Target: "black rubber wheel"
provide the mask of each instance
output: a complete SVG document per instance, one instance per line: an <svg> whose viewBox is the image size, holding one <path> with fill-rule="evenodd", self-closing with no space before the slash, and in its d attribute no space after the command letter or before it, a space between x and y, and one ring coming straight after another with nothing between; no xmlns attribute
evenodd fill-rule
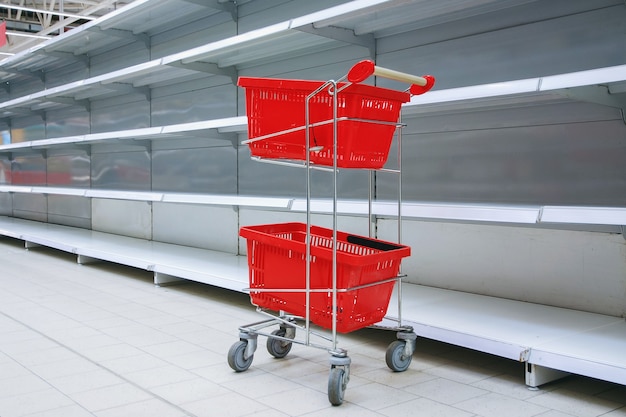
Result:
<svg viewBox="0 0 626 417"><path fill-rule="evenodd" d="M237 372L242 372L247 370L250 366L253 360L253 355L246 359L244 357L246 348L248 343L240 340L232 345L228 353L228 363L231 368Z"/></svg>
<svg viewBox="0 0 626 417"><path fill-rule="evenodd" d="M386 362L388 367L395 372L402 372L408 369L412 359L412 355L405 355L405 344L408 342L397 340L390 344L386 352Z"/></svg>
<svg viewBox="0 0 626 417"><path fill-rule="evenodd" d="M344 399L344 395L346 387L345 376L345 372L343 368L337 367L332 367L330 371L328 383L328 394L329 402L334 406L338 406L342 404Z"/></svg>
<svg viewBox="0 0 626 417"><path fill-rule="evenodd" d="M290 351L292 347L292 343L277 339L268 337L267 342L267 349L270 354L274 357L279 359L285 357ZM272 335L283 337L286 335L286 329L281 328L276 330L272 332Z"/></svg>

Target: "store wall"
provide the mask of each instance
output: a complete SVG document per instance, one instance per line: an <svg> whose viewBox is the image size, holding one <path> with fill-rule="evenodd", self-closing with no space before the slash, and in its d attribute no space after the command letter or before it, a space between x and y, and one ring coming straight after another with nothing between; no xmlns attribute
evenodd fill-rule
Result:
<svg viewBox="0 0 626 417"><path fill-rule="evenodd" d="M626 198L626 128L617 109L555 97L547 101L523 100L508 107L440 109L415 109L404 117L403 198L411 202L625 206ZM583 0L545 0L481 15L430 18L399 34L395 27L376 34L376 60L379 65L415 74L434 74L440 89L543 76L625 63L626 6L620 0L594 0L594 11L586 12L591 3ZM626 241L618 234L593 232L577 225L568 230L502 225L412 221L403 221L403 241L413 247L413 254L403 265L410 282L622 316L626 298ZM306 171L251 162L247 147L239 144L245 135L222 135L204 132L152 140L121 140L52 152L33 150L0 157L0 184L61 186L120 191L156 191L180 193L305 197ZM0 214L221 251L245 253L244 242L236 238L239 226L247 224L305 220L303 213L214 206L43 195L1 193ZM16 142L208 120L245 114L244 91L228 76L182 70L180 78L164 79L157 76L147 84L120 83L112 86L128 93L111 99L103 87L101 96L79 104L74 111L50 111L28 117L15 117L1 127ZM8 88L8 97L19 97L51 87L117 70L345 2L328 0L310 1L257 0L240 5L236 22L227 14L198 13L191 21L171 22L165 30L138 36L119 48L78 56L68 67ZM358 45L328 46L323 43L294 55L262 56L253 63L236 65L237 75L327 80L342 77L355 62L371 57L368 49ZM363 171L342 171L337 179L340 198L367 199L369 180ZM396 199L395 178L377 174L375 195L380 199ZM312 175L313 197L330 198L334 190L326 172ZM367 218L340 216L339 228L367 235ZM395 240L393 221L381 218L377 224L378 237ZM375 80L381 87L406 88L393 81ZM329 216L315 216L315 221L332 227ZM237 55L220 64L239 63ZM253 46L245 53L260 54Z"/></svg>

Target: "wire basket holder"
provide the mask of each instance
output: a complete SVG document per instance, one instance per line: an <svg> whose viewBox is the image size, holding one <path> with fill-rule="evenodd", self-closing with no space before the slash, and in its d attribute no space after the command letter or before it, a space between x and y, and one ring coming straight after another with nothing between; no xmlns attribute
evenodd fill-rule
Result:
<svg viewBox="0 0 626 417"><path fill-rule="evenodd" d="M327 350L331 354L328 387L329 402L334 405L342 404L350 373L351 361L346 350L338 347L337 334L373 326L397 331L397 340L391 343L386 353L386 363L395 372L405 371L410 364L417 337L412 328L402 324L400 261L411 253L409 247L372 238L372 198L373 170L398 173L398 241L401 242L401 135L400 106L413 95L425 93L433 87L435 80L431 75L419 77L376 66L371 60L356 63L341 79L323 82L267 79L240 78L239 85L246 88L246 104L249 126L249 139L243 142L250 146L252 158L262 162L306 168L306 224L293 223L242 227L239 234L247 239L251 302L268 319L239 327L239 339L228 352L228 364L237 372L246 371L251 364L259 335L267 337L267 351L277 359L286 356L294 343ZM369 238L337 231L337 174L340 168L369 168L370 179L368 206ZM332 230L311 225L311 169L320 169L333 172ZM403 92L358 84L373 75L410 83L410 88ZM398 135L398 169L383 169L395 131ZM398 317L390 319L384 316L395 284L398 292ZM384 319L398 324L391 327L378 324ZM276 325L280 327L269 334L265 329ZM276 105L289 105L277 111ZM319 328L330 330L330 336Z"/></svg>

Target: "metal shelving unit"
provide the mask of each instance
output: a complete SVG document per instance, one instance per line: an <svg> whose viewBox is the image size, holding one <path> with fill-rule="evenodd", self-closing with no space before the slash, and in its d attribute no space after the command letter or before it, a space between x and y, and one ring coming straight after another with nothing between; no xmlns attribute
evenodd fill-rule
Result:
<svg viewBox="0 0 626 417"><path fill-rule="evenodd" d="M417 18L413 2L374 0L352 1L259 28L250 22L241 25L242 33L201 43L180 52L162 44L128 66L105 68L92 75L87 56L122 47L137 38L149 43L154 33L172 28L196 15L210 16L216 23L238 19L233 5L219 1L193 2L178 0L137 0L126 7L0 62L0 77L9 84L0 93L0 117L7 119L67 109L87 109L92 100L119 97L132 93L149 97L152 89L211 74L210 82L217 85L231 83L243 69L280 59L286 60L310 53L332 50L338 46L358 45L370 54L386 35L447 22L474 14L487 13L525 4L527 0L467 2L465 8L443 10L432 7ZM480 350L527 363L527 385L536 386L561 374L552 372L551 368L626 384L626 364L614 354L623 350L626 338L624 321L620 318L410 284L405 284L404 317L420 335ZM81 264L100 259L155 271L155 283L164 283L178 277L239 290L247 284L247 269L244 257L75 228L0 216L0 234L26 241L26 246L45 245L76 254ZM499 82L440 89L423 96L416 96L402 108L404 120L432 115L448 115L467 110L488 111L540 104L584 101L618 109L623 117L626 106L626 65L619 65ZM626 208L581 206L466 204L404 201L401 216L411 221L427 220L476 224L496 224L551 228L574 227L623 234L626 221ZM210 135L228 141L231 133L243 133L247 127L243 115L187 123L50 138L0 145L0 157L69 149L89 149L94 144L131 143L149 147L154 140L190 135ZM243 195L195 195L171 192L127 191L6 184L0 186L1 193L56 195L89 198L264 208L301 214L307 211L304 198L261 198ZM312 199L309 207L312 212L367 216L367 201L337 201L336 210L328 200ZM395 217L391 202L375 201L372 206L373 213L381 218ZM47 78L81 66L82 71L69 71L57 83ZM495 321L505 312L510 312L510 320ZM166 254L181 255L162 263ZM575 4L569 12L578 13Z"/></svg>

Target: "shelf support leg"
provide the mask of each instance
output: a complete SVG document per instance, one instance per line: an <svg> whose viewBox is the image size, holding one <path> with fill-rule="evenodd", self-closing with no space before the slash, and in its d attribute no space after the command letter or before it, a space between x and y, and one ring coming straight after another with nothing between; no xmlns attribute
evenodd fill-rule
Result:
<svg viewBox="0 0 626 417"><path fill-rule="evenodd" d="M37 243L31 242L27 240L24 241L25 249L28 250L34 248L40 247L43 246Z"/></svg>
<svg viewBox="0 0 626 417"><path fill-rule="evenodd" d="M91 264L96 263L101 261L99 259L84 255L78 254L77 257L77 263L81 265Z"/></svg>
<svg viewBox="0 0 626 417"><path fill-rule="evenodd" d="M525 369L525 381L527 386L532 389L535 389L544 384L550 382L557 380L570 375L568 372L558 370L541 366L527 362Z"/></svg>
<svg viewBox="0 0 626 417"><path fill-rule="evenodd" d="M162 273L158 272L154 272L154 284L158 286L166 286L180 284L184 283L186 280L175 276Z"/></svg>

